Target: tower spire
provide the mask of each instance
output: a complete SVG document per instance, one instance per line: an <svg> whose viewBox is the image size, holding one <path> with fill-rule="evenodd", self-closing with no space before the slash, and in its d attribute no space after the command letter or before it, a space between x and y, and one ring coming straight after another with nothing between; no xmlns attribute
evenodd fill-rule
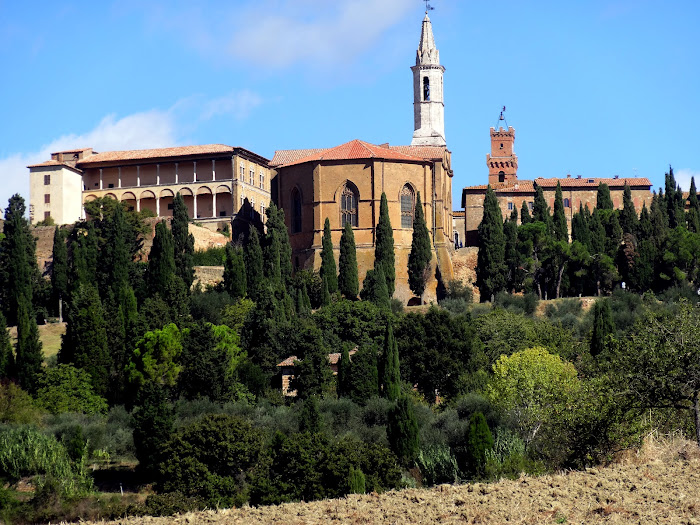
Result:
<svg viewBox="0 0 700 525"><path fill-rule="evenodd" d="M443 87L443 76L445 69L440 63L439 52L435 44L431 21L428 15L428 10L432 9L426 0L426 12L422 24L421 34L416 56L416 65L411 68L413 72L414 98L414 132L411 145L424 145L445 146Z"/></svg>

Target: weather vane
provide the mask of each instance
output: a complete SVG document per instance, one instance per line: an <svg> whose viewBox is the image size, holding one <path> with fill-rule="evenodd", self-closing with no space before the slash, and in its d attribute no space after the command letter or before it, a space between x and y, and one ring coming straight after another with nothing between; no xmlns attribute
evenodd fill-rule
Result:
<svg viewBox="0 0 700 525"><path fill-rule="evenodd" d="M429 3L430 0L422 0L425 2L426 6L426 11L425 9L426 15L430 10L434 10L434 6L433 8Z"/></svg>

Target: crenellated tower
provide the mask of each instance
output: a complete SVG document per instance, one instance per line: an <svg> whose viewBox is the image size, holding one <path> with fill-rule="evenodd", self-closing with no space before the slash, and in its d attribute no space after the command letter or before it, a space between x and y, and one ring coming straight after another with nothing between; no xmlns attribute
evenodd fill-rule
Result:
<svg viewBox="0 0 700 525"><path fill-rule="evenodd" d="M494 127L490 127L491 147L491 153L486 155L486 159L489 172L489 184L493 185L500 182L510 182L517 181L517 176L518 158L513 152L513 148L515 132L513 126L508 126L507 130L500 126L497 131Z"/></svg>
<svg viewBox="0 0 700 525"><path fill-rule="evenodd" d="M445 69L440 63L438 50L435 45L431 22L426 11L422 24L421 36L416 58L416 65L411 67L413 74L414 100L414 132L411 145L446 146L444 121L443 76Z"/></svg>

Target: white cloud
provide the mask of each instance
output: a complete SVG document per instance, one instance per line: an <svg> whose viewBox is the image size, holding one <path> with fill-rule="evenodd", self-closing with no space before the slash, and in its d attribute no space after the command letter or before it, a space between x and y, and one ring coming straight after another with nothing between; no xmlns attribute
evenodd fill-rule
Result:
<svg viewBox="0 0 700 525"><path fill-rule="evenodd" d="M4 158L0 158L0 209L4 209L10 196L17 193L23 196L28 207L29 196L28 165L49 160L52 152L81 147L91 147L97 151L106 150L137 149L171 146L177 144L174 120L170 112L157 110L153 110L134 114L118 119L113 115L105 116L95 128L83 134L71 134L62 136L43 146L37 151L25 153L16 153Z"/></svg>
<svg viewBox="0 0 700 525"><path fill-rule="evenodd" d="M232 92L227 95L213 99L205 103L202 112L201 119L206 120L216 116L231 115L236 119L241 120L247 118L251 111L257 107L262 103L262 99L258 94L248 90L243 90L238 92Z"/></svg>
<svg viewBox="0 0 700 525"><path fill-rule="evenodd" d="M674 176L678 185L685 191L689 191L690 187L691 179L693 177L695 178L696 188L700 182L700 171L684 168L685 169L674 170Z"/></svg>

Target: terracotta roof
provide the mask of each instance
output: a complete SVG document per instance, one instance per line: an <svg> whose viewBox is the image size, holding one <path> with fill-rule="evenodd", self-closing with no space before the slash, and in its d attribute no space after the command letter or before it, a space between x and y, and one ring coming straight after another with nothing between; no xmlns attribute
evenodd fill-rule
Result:
<svg viewBox="0 0 700 525"><path fill-rule="evenodd" d="M296 356L289 356L277 365L277 367L290 367L294 366L294 362L298 360ZM330 353L327 357L330 365L336 365L341 359L342 353ZM353 349L348 352L350 356L354 355L357 351L357 349Z"/></svg>
<svg viewBox="0 0 700 525"><path fill-rule="evenodd" d="M462 210L455 210L451 213L453 213L453 217L463 217L465 216L465 212Z"/></svg>
<svg viewBox="0 0 700 525"><path fill-rule="evenodd" d="M558 181L562 188L591 187L598 187L599 184L604 183L611 187L622 187L626 184L637 187L641 186L650 187L652 183L646 178L602 178L584 177L578 178L538 178L534 181L536 185L545 188L551 188L556 187Z"/></svg>
<svg viewBox="0 0 700 525"><path fill-rule="evenodd" d="M447 148L444 146L413 146L409 145L405 146L397 145L399 146L389 146L389 149L397 151L404 154L432 160L442 159Z"/></svg>
<svg viewBox="0 0 700 525"><path fill-rule="evenodd" d="M496 193L532 193L536 190L534 190L533 180L519 180L516 182L512 182L496 183L491 185ZM489 185L484 184L482 185L471 186L463 188L466 191L470 190L475 191L485 191Z"/></svg>
<svg viewBox="0 0 700 525"><path fill-rule="evenodd" d="M109 151L93 155L80 160L77 164L80 166L90 164L109 162L160 158L167 157L176 157L194 155L200 155L224 153L231 153L235 150L233 147L221 144L211 144L207 145L197 145L177 147L151 149L118 151Z"/></svg>
<svg viewBox="0 0 700 525"><path fill-rule="evenodd" d="M375 158L387 160L399 160L425 162L424 158L405 154L385 146L379 146L355 139L335 147L322 150L313 153L305 157L300 158L286 164L288 166L308 162L312 162L332 160L342 160L365 159Z"/></svg>
<svg viewBox="0 0 700 525"><path fill-rule="evenodd" d="M50 166L61 166L72 167L65 163L53 160L49 160L44 162L27 166L27 168L41 167Z"/></svg>
<svg viewBox="0 0 700 525"><path fill-rule="evenodd" d="M54 155L62 153L76 153L85 151L92 150L92 148L86 148L78 148L53 152L52 151L51 155Z"/></svg>
<svg viewBox="0 0 700 525"><path fill-rule="evenodd" d="M275 151L273 158L270 162L270 166L274 167L292 163L302 158L324 151L327 148L313 148L311 149L281 150Z"/></svg>

